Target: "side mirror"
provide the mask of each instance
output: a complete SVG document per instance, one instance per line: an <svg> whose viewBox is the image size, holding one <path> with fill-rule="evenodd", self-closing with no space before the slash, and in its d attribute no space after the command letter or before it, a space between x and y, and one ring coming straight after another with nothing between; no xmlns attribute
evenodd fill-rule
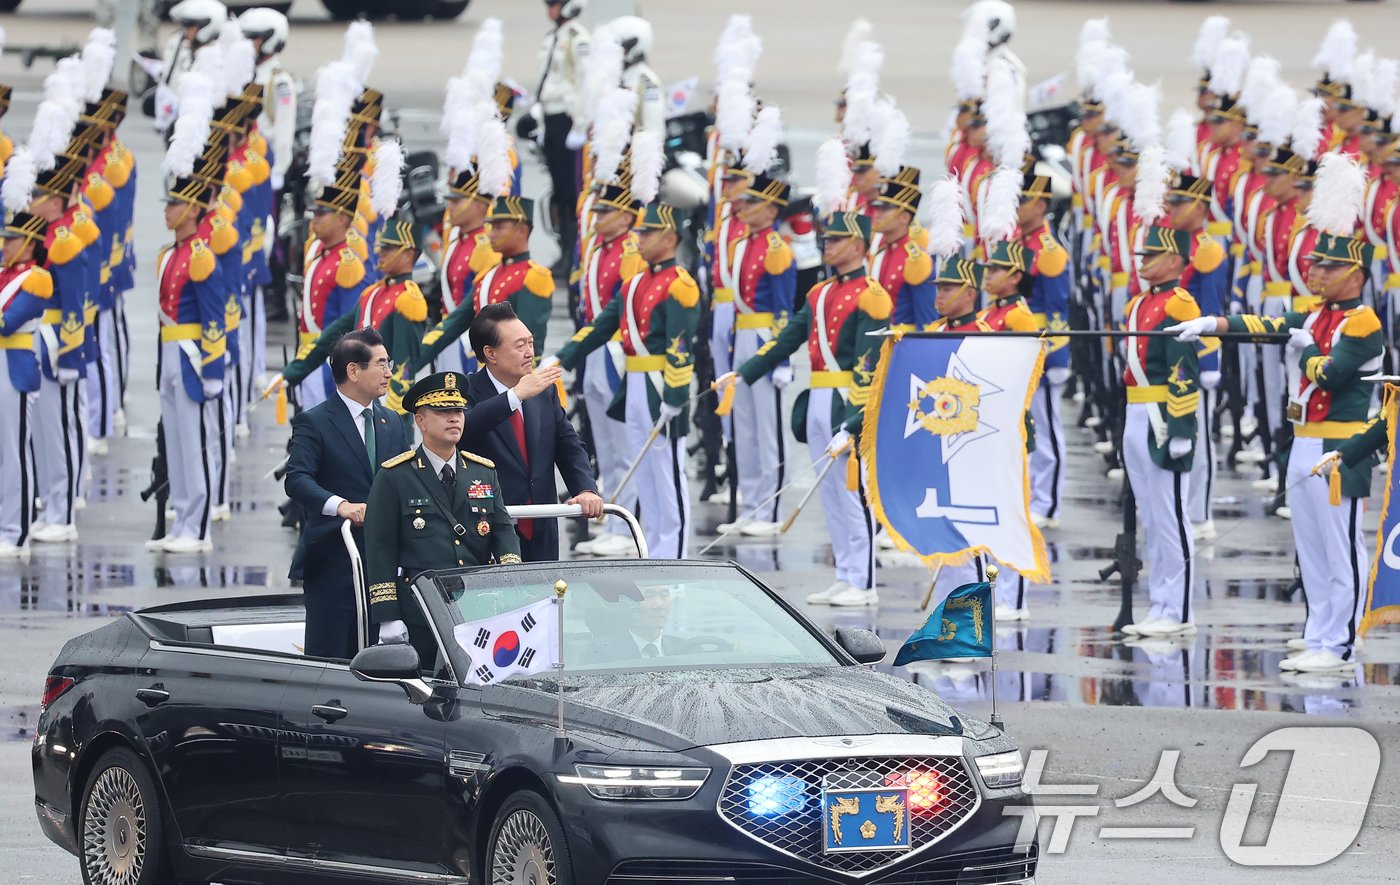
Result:
<svg viewBox="0 0 1400 885"><path fill-rule="evenodd" d="M370 646L360 651L351 662L350 670L360 681L397 684L402 687L411 703L418 705L425 703L432 695L432 689L421 677L421 664L417 651L409 644L398 643Z"/></svg>
<svg viewBox="0 0 1400 885"><path fill-rule="evenodd" d="M887 654L887 649L882 639L872 631L861 628L849 627L836 627L835 632L836 643L860 664L875 664L881 662Z"/></svg>

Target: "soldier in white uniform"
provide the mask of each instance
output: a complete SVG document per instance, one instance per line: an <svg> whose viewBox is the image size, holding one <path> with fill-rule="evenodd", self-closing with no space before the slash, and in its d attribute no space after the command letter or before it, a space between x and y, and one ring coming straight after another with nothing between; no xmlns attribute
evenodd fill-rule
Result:
<svg viewBox="0 0 1400 885"><path fill-rule="evenodd" d="M653 43L653 32L650 23L636 16L623 16L610 22L608 26L613 36L622 47L624 55L623 86L631 90L638 98L634 127L637 131L664 132L666 118L664 87L659 77L646 61Z"/></svg>
<svg viewBox="0 0 1400 885"><path fill-rule="evenodd" d="M192 67L197 50L217 39L229 15L226 6L218 0L182 0L169 9L169 18L181 28L169 38L163 53L163 69L156 87L155 100L156 127L163 132L173 125L178 112L178 93L182 76Z"/></svg>

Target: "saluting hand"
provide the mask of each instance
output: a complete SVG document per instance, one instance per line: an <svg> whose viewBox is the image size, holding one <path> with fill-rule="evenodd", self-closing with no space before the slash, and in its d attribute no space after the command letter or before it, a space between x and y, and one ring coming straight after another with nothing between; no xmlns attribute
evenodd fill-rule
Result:
<svg viewBox="0 0 1400 885"><path fill-rule="evenodd" d="M547 368L540 368L524 376L513 389L517 397L523 401L538 395L551 388L562 376L562 370L559 366L555 365Z"/></svg>

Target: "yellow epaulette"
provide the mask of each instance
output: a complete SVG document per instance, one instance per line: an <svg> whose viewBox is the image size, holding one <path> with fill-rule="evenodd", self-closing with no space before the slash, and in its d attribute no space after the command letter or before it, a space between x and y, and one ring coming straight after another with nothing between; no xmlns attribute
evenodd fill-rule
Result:
<svg viewBox="0 0 1400 885"><path fill-rule="evenodd" d="M1346 312L1346 319L1341 329L1342 334L1349 337L1367 337L1381 331L1381 325L1378 315L1370 306L1361 305Z"/></svg>
<svg viewBox="0 0 1400 885"><path fill-rule="evenodd" d="M339 250L340 254L335 278L337 286L344 288L349 288L359 284L364 278L366 271L363 263L351 248L343 247Z"/></svg>
<svg viewBox="0 0 1400 885"><path fill-rule="evenodd" d="M242 161L234 161L228 162L225 181L228 186L240 194L247 191L253 184L253 177Z"/></svg>
<svg viewBox="0 0 1400 885"><path fill-rule="evenodd" d="M911 285L918 285L927 281L933 272L933 261L931 255L923 248L915 242L911 234L910 238L905 244L906 257L903 272L905 282Z"/></svg>
<svg viewBox="0 0 1400 885"><path fill-rule="evenodd" d="M483 233L476 236L476 244L468 262L468 266L474 274L478 275L500 263L500 255L491 246L489 236Z"/></svg>
<svg viewBox="0 0 1400 885"><path fill-rule="evenodd" d="M101 175L95 172L89 174L86 185L83 190L84 197L93 207L97 211L102 211L110 205L114 197L115 192L111 184Z"/></svg>
<svg viewBox="0 0 1400 885"><path fill-rule="evenodd" d="M85 247L97 241L100 237L100 230L91 215L87 211L79 209L73 216L72 232Z"/></svg>
<svg viewBox="0 0 1400 885"><path fill-rule="evenodd" d="M53 293L53 283L52 276L48 270L37 266L29 271L21 285L22 290L41 299L49 299Z"/></svg>
<svg viewBox="0 0 1400 885"><path fill-rule="evenodd" d="M770 231L767 236L767 248L764 260L764 267L767 273L774 275L782 274L790 268L794 261L794 256L790 246L784 238L775 231Z"/></svg>
<svg viewBox="0 0 1400 885"><path fill-rule="evenodd" d="M80 254L85 245L80 240L67 226L59 226L55 228L53 243L48 248L48 255L51 262L60 265L65 265L71 261Z"/></svg>
<svg viewBox="0 0 1400 885"><path fill-rule="evenodd" d="M538 297L549 298L554 294L555 286L552 273L549 268L531 259L524 280L524 287L530 292Z"/></svg>
<svg viewBox="0 0 1400 885"><path fill-rule="evenodd" d="M458 450L465 465L469 462L474 462L491 469L495 469L495 465L493 461L475 454L471 452Z"/></svg>
<svg viewBox="0 0 1400 885"><path fill-rule="evenodd" d="M1040 234L1041 247L1037 253L1035 270L1039 275L1049 278L1056 278L1063 274L1067 268L1069 257L1067 252L1048 230L1043 230Z"/></svg>
<svg viewBox="0 0 1400 885"><path fill-rule="evenodd" d="M628 281L637 274L645 270L648 265L640 253L635 235L628 235L623 245L623 250L620 262L620 274L623 281Z"/></svg>
<svg viewBox="0 0 1400 885"><path fill-rule="evenodd" d="M1183 322L1200 317L1201 313L1198 305L1193 296L1185 288L1177 287L1164 306L1164 312L1170 318L1178 322Z"/></svg>
<svg viewBox="0 0 1400 885"><path fill-rule="evenodd" d="M262 153L250 148L245 155L245 168L251 177L252 185L261 185L267 181L271 173L270 165Z"/></svg>
<svg viewBox="0 0 1400 885"><path fill-rule="evenodd" d="M366 235L368 231L368 223L362 215L356 214L352 221L352 229L362 235Z"/></svg>
<svg viewBox="0 0 1400 885"><path fill-rule="evenodd" d="M1211 273L1222 265L1226 257L1226 251L1216 239L1204 231L1197 233L1195 254L1191 258L1191 265L1199 273Z"/></svg>
<svg viewBox="0 0 1400 885"><path fill-rule="evenodd" d="M362 262L367 260L369 252L367 241L363 235L352 227L347 233L345 243L354 251L356 255Z"/></svg>
<svg viewBox="0 0 1400 885"><path fill-rule="evenodd" d="M398 295L395 301L395 310L411 322L418 323L426 321L428 309L427 301L419 286L412 279L405 282L404 291Z"/></svg>
<svg viewBox="0 0 1400 885"><path fill-rule="evenodd" d="M123 147L114 143L109 150L107 161L103 170L102 176L112 188L119 189L125 186L129 180L132 168L132 164L127 153Z"/></svg>
<svg viewBox="0 0 1400 885"><path fill-rule="evenodd" d="M922 250L927 251L930 237L929 231L918 222L916 220L910 224L909 231L910 240L916 243Z"/></svg>
<svg viewBox="0 0 1400 885"><path fill-rule="evenodd" d="M244 202L240 191L231 185L225 185L220 191L218 201L230 210L235 215L242 210Z"/></svg>
<svg viewBox="0 0 1400 885"><path fill-rule="evenodd" d="M199 238L193 238L190 242L191 254L189 263L190 279L196 282L202 282L208 280L214 272L217 266L217 260L207 241Z"/></svg>
<svg viewBox="0 0 1400 885"><path fill-rule="evenodd" d="M699 302L699 291L697 283L685 268L678 268L677 275L669 286L668 293L684 308L692 308Z"/></svg>
<svg viewBox="0 0 1400 885"><path fill-rule="evenodd" d="M266 139L260 131L254 130L248 134L248 146L250 151L255 153L264 158L268 155L268 143Z"/></svg>
<svg viewBox="0 0 1400 885"><path fill-rule="evenodd" d="M415 454L414 449L410 449L382 462L380 467L384 469L392 468L412 460Z"/></svg>
<svg viewBox="0 0 1400 885"><path fill-rule="evenodd" d="M1019 332L1035 332L1040 330L1035 317L1024 300L1015 305L1004 317L1004 325L1007 330Z"/></svg>
<svg viewBox="0 0 1400 885"><path fill-rule="evenodd" d="M238 243L239 238L237 229L222 214L216 213L210 216L210 234L208 242L215 255L222 256L230 252Z"/></svg>
<svg viewBox="0 0 1400 885"><path fill-rule="evenodd" d="M3 133L0 133L0 164L4 164L8 162L13 153L13 140Z"/></svg>
<svg viewBox="0 0 1400 885"><path fill-rule="evenodd" d="M876 321L887 321L893 311L893 300L889 294L877 280L872 277L866 277L866 287L861 293L858 300L858 308Z"/></svg>

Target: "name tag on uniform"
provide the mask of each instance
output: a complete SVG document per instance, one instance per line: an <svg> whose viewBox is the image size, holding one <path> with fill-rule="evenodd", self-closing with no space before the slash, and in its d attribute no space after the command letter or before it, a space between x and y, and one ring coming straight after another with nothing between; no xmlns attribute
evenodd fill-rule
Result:
<svg viewBox="0 0 1400 885"><path fill-rule="evenodd" d="M492 485L485 483L480 480L474 480L467 489L467 497L470 499L485 499L494 497L494 491Z"/></svg>
<svg viewBox="0 0 1400 885"><path fill-rule="evenodd" d="M431 500L427 498L411 498L408 502L408 506L413 507L422 507L431 505Z"/></svg>

